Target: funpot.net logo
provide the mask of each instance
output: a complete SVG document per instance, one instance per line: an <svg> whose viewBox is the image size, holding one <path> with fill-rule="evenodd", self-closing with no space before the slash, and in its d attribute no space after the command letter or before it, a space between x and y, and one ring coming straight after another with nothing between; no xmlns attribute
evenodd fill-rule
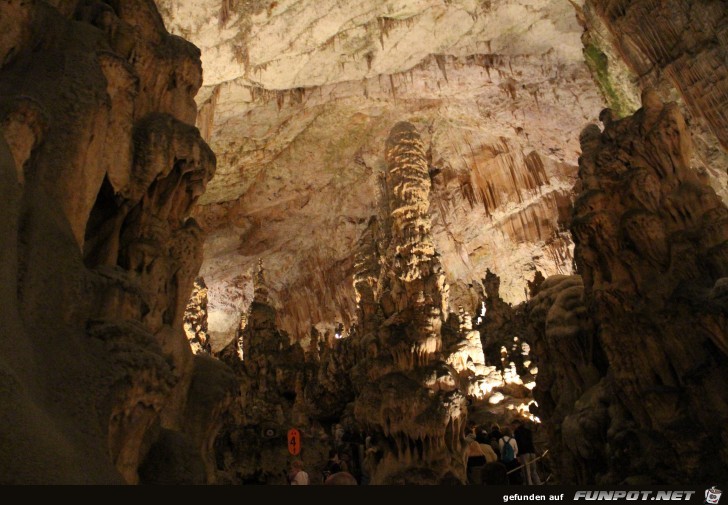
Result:
<svg viewBox="0 0 728 505"><path fill-rule="evenodd" d="M598 491L576 491L574 497L574 501L584 500L589 501L605 501L626 500L639 501L643 500L656 501L689 501L696 492L693 490L668 490L654 491L650 490L644 491L611 490L611 491L600 490ZM709 502L713 505L718 502ZM707 500L707 492L706 494L706 502Z"/></svg>
<svg viewBox="0 0 728 505"><path fill-rule="evenodd" d="M717 505L720 500L722 491L713 486L713 487L705 491L705 503L712 505Z"/></svg>

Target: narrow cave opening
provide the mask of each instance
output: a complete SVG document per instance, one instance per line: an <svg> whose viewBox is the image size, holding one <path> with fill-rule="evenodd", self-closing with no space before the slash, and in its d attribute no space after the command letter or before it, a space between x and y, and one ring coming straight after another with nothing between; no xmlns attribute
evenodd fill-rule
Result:
<svg viewBox="0 0 728 505"><path fill-rule="evenodd" d="M119 220L122 210L119 205L115 192L107 176L105 175L88 219L84 236L83 256L85 265L89 268L94 268L103 264L114 264L118 248Z"/></svg>

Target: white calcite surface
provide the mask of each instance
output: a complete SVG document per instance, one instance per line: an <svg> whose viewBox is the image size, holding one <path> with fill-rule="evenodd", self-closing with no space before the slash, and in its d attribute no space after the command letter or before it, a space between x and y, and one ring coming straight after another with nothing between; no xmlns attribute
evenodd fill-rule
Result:
<svg viewBox="0 0 728 505"><path fill-rule="evenodd" d="M325 331L340 322L347 326L354 314L353 261L357 242L380 199L385 135L398 120L414 123L427 146L433 184L430 207L435 245L450 284L452 306L462 305L474 312L477 297L469 285L480 281L487 267L501 276L503 299L516 303L524 298L525 283L538 268L545 275L572 271L571 240L563 231L579 154L578 133L587 123L595 121L604 103L583 59L580 27L572 4L561 0L543 1L401 0L395 1L323 0L254 2L207 0L188 2L157 0L169 30L195 43L202 51L204 85L197 98L200 109L198 125L218 157L217 173L202 197L198 217L208 234L201 274L209 287L209 332L215 349L230 340L242 309L250 302L250 276L259 258L264 258L272 301L279 310L279 324L293 336L303 337L313 324Z"/></svg>

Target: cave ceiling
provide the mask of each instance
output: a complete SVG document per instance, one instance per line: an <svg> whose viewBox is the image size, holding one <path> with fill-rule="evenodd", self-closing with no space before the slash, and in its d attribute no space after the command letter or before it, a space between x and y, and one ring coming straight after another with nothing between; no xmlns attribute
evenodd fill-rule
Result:
<svg viewBox="0 0 728 505"><path fill-rule="evenodd" d="M578 133L607 105L584 59L581 25L574 4L560 0L390 0L362 2L358 0L279 1L205 0L190 1L156 0L169 31L195 43L202 51L204 83L197 96L198 126L217 156L217 172L201 199L195 216L207 232L201 275L209 287L209 327L214 349L228 343L253 295L251 280L261 258L271 295L278 309L279 324L293 337L304 338L313 324L324 330L339 322L351 324L356 302L352 282L356 246L371 217L378 215L383 196L384 140L395 122L406 120L416 126L426 146L432 184L430 211L434 241L449 283L451 308L475 309L477 286L488 268L502 276L501 296L514 304L524 299L526 283L538 269L545 275L571 272L573 244L563 225L568 217L579 154Z"/></svg>

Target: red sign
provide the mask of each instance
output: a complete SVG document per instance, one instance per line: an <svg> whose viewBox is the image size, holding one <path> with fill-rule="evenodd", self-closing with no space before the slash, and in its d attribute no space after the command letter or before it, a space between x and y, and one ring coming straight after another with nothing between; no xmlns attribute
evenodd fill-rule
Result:
<svg viewBox="0 0 728 505"><path fill-rule="evenodd" d="M288 449L291 455L295 456L299 454L301 449L301 441L300 432L295 428L293 428L288 431Z"/></svg>

